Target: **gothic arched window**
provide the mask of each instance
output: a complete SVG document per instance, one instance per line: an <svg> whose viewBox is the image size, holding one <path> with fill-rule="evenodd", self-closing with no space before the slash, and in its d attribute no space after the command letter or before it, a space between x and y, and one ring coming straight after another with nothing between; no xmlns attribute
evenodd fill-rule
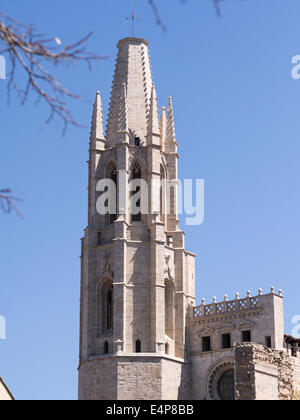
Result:
<svg viewBox="0 0 300 420"><path fill-rule="evenodd" d="M165 283L165 331L166 335L172 339L174 339L174 293L173 286L170 280L166 278Z"/></svg>
<svg viewBox="0 0 300 420"><path fill-rule="evenodd" d="M107 279L102 283L98 289L97 298L97 326L98 336L104 335L112 332L113 328L113 285L111 280Z"/></svg>
<svg viewBox="0 0 300 420"><path fill-rule="evenodd" d="M139 191L141 194L141 187L142 173L140 165L136 162L133 166L132 173L132 181L136 181L134 183L135 187L133 191L131 191L131 197L138 193ZM140 198L136 200L132 199L131 202L131 221L134 222L141 222L142 220L141 205L141 200Z"/></svg>
<svg viewBox="0 0 300 420"><path fill-rule="evenodd" d="M118 182L117 169L115 165L114 164L110 164L107 171L107 179L108 179L113 182L113 186L111 190L109 192L109 200L107 200L107 209L108 211L106 215L106 225L110 225L110 224L114 223L115 220L117 220L118 196Z"/></svg>

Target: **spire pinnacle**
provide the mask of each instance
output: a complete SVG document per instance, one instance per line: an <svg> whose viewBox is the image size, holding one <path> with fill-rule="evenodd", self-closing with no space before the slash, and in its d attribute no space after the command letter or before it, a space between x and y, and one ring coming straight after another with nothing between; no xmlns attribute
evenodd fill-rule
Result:
<svg viewBox="0 0 300 420"><path fill-rule="evenodd" d="M167 108L163 107L162 108L160 123L160 128L161 144L162 148L164 146L166 139L166 126L167 122L166 117L166 109Z"/></svg>
<svg viewBox="0 0 300 420"><path fill-rule="evenodd" d="M154 85L152 87L150 105L149 117L148 130L148 135L150 136L155 135L159 136L160 134L159 122L158 113L158 107L156 89Z"/></svg>
<svg viewBox="0 0 300 420"><path fill-rule="evenodd" d="M167 125L166 142L169 143L176 143L176 137L175 130L174 117L173 108L172 99L170 96L169 99L168 109L167 116Z"/></svg>
<svg viewBox="0 0 300 420"><path fill-rule="evenodd" d="M104 132L103 127L103 111L101 98L100 91L97 91L97 92L93 108L93 112L91 128L91 140L105 140Z"/></svg>
<svg viewBox="0 0 300 420"><path fill-rule="evenodd" d="M124 123L128 134L129 132L129 143L134 144L136 136L143 141L147 138L152 88L153 84L151 71L148 42L142 39L134 38L126 38L118 42L118 53L112 89L109 113L107 127L107 143L108 147L113 146L120 140L117 133L124 130ZM126 102L124 95L124 83L126 88ZM126 120L125 118L125 111L126 109Z"/></svg>

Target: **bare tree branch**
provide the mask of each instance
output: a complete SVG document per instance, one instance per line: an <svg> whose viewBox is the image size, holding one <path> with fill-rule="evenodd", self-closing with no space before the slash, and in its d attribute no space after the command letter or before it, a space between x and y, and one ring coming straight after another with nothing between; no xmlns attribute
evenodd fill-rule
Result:
<svg viewBox="0 0 300 420"><path fill-rule="evenodd" d="M22 24L10 18L0 11L0 54L7 54L10 64L10 70L8 74L8 102L9 102L12 89L16 91L23 105L27 102L30 92L33 91L37 96L37 101L44 100L50 108L50 114L45 124L49 123L54 117L59 117L64 123L64 133L69 123L77 127L81 126L74 118L67 107L66 98L80 99L80 96L69 91L45 68L45 64L51 64L55 66L74 65L78 62L86 62L90 70L92 61L103 58L86 50L86 44L92 33L73 44L61 48L61 42L59 38L45 39L42 34L37 33L34 27ZM27 81L25 88L21 88L16 80L16 72L19 67L26 73Z"/></svg>
<svg viewBox="0 0 300 420"><path fill-rule="evenodd" d="M164 33L165 31L166 33L167 28L161 19L159 11L154 1L155 0L148 0L148 2L152 9L156 19L156 23L160 26Z"/></svg>
<svg viewBox="0 0 300 420"><path fill-rule="evenodd" d="M0 190L0 207L4 214L5 213L10 213L14 210L21 219L25 218L24 217L18 209L16 205L16 201L17 202L23 201L22 200L12 195L12 191L9 189L3 189L5 190Z"/></svg>
<svg viewBox="0 0 300 420"><path fill-rule="evenodd" d="M220 4L220 3L225 0L213 0L216 11L218 17L221 17L222 15Z"/></svg>

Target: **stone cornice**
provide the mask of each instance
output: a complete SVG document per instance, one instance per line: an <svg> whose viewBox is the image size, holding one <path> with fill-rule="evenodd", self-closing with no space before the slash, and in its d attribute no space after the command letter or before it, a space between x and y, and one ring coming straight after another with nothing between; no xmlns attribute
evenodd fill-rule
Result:
<svg viewBox="0 0 300 420"><path fill-rule="evenodd" d="M251 317L255 317L261 313L262 313L263 309L264 308L260 308L256 309L252 309L248 311L227 313L222 313L210 315L203 317L191 318L190 321L190 326L202 325L205 324L210 323L227 320L232 320L243 319Z"/></svg>
<svg viewBox="0 0 300 420"><path fill-rule="evenodd" d="M128 37L119 41L117 45L117 48L120 48L121 44L125 42L143 43L144 44L147 46L151 45L150 44L148 41L142 38Z"/></svg>
<svg viewBox="0 0 300 420"><path fill-rule="evenodd" d="M104 359L113 360L119 359L120 361L124 361L124 359L135 359L139 360L146 359L151 359L160 361L161 360L171 361L182 364L189 364L188 360L183 359L170 356L163 353L121 353L117 354L101 355L90 357L86 360L82 361L81 362L78 368L79 369L80 369L82 365L102 360Z"/></svg>

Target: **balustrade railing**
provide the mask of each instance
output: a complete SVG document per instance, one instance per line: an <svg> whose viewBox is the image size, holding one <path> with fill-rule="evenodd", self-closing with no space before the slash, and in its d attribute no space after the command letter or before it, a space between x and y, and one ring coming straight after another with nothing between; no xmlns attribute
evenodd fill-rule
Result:
<svg viewBox="0 0 300 420"><path fill-rule="evenodd" d="M235 300L229 301L226 294L223 302L217 302L215 296L213 299L213 304L205 304L205 300L202 298L202 305L193 308L193 317L206 317L212 315L227 313L236 313L254 309L261 308L260 299L263 295L262 293L262 289L259 289L259 295L253 298L250 291L247 292L247 298L240 299L239 295L237 292ZM271 294L275 294L274 288L272 286L271 290ZM282 290L279 290L279 295L282 296Z"/></svg>

